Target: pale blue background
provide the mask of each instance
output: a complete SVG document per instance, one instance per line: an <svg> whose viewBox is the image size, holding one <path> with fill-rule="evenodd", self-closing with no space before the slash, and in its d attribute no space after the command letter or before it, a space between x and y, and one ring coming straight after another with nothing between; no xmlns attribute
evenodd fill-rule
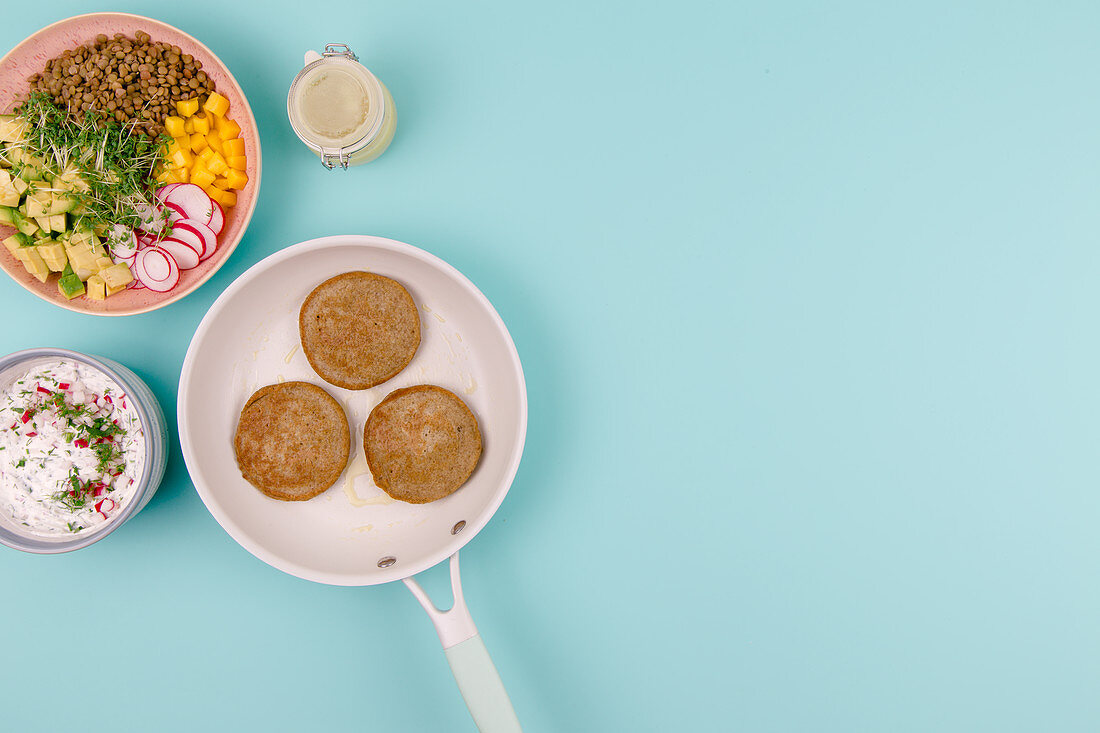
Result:
<svg viewBox="0 0 1100 733"><path fill-rule="evenodd" d="M173 423L177 375L192 331L219 292L256 260L293 242L333 233L370 233L408 241L451 261L487 293L511 329L526 368L531 412L526 458L500 513L462 555L467 599L528 731L1087 731L1100 729L1100 502L1097 461L1100 438L1100 126L1097 3L858 3L418 2L238 3L197 0L186 3L129 2L110 8L152 15L202 38L234 71L260 120L265 166L260 204L244 242L216 277L187 300L151 315L114 320L78 316L40 302L3 278L0 351L50 344L99 353L126 363L150 382ZM428 620L401 585L349 590L313 585L273 571L237 547L202 507L176 451L159 494L140 516L101 544L65 557L0 552L0 730L39 730L79 723L86 730L472 730ZM401 114L396 142L379 161L347 174L325 172L296 141L285 118L285 93L307 47L347 41L391 89ZM7 9L0 37L5 50L42 25L90 8L59 0Z"/></svg>

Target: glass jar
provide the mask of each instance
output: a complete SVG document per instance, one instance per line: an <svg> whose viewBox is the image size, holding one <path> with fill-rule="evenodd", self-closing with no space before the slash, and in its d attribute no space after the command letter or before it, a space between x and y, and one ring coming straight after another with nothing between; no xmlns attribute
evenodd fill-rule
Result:
<svg viewBox="0 0 1100 733"><path fill-rule="evenodd" d="M292 81L287 102L288 115L294 132L321 160L328 169L366 163L382 154L392 141L396 126L396 109L390 92L371 72L358 62L357 57L346 44L327 44L323 54L310 51L305 54L305 66Z"/></svg>

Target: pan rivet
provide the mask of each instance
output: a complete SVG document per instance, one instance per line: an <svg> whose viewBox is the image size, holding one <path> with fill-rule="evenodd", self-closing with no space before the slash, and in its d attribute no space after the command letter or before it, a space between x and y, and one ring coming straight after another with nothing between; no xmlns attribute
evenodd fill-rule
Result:
<svg viewBox="0 0 1100 733"><path fill-rule="evenodd" d="M386 568L391 566L395 564L397 560L396 558L391 556L380 559L377 564L379 568Z"/></svg>
<svg viewBox="0 0 1100 733"><path fill-rule="evenodd" d="M461 520L454 525L451 531L451 535L456 535L463 530L466 525L466 520Z"/></svg>

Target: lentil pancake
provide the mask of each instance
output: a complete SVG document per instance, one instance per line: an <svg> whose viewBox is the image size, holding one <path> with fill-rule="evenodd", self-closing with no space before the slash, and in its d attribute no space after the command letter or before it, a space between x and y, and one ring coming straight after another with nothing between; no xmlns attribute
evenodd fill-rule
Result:
<svg viewBox="0 0 1100 733"><path fill-rule="evenodd" d="M419 347L421 336L420 320L416 305L407 290L395 280L371 273L355 271L341 274L324 281L307 296L300 310L299 326L302 349L312 367L325 382L348 389L367 389L387 381L407 366Z"/></svg>
<svg viewBox="0 0 1100 733"><path fill-rule="evenodd" d="M306 382L287 382L262 387L249 398L242 410L234 441L237 462L244 478L269 497L286 501L307 500L325 491L337 481L347 464L350 447L350 433L346 416L341 405L322 388Z"/></svg>
<svg viewBox="0 0 1100 733"><path fill-rule="evenodd" d="M363 441L367 462L377 485L393 498L415 504L431 502L449 495L462 486L474 471L482 453L482 439L477 420L464 402L452 392L437 386L422 385L395 390L373 409L365 425Z"/></svg>

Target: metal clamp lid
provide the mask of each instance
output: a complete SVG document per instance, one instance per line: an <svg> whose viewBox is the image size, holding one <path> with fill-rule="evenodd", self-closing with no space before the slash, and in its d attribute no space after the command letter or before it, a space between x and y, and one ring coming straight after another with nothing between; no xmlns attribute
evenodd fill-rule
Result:
<svg viewBox="0 0 1100 733"><path fill-rule="evenodd" d="M349 168L351 156L343 149L333 150L322 147L320 151L321 164L331 171L338 166L345 170ZM324 49L323 58L341 56L358 63L358 57L347 44L337 43L327 43Z"/></svg>
<svg viewBox="0 0 1100 733"><path fill-rule="evenodd" d="M335 43L330 43L325 46L323 57L343 56L353 61L358 62L358 58L347 44Z"/></svg>
<svg viewBox="0 0 1100 733"><path fill-rule="evenodd" d="M320 152L321 163L330 171L338 166L347 171L350 164L351 156L345 149L333 149L321 147Z"/></svg>

